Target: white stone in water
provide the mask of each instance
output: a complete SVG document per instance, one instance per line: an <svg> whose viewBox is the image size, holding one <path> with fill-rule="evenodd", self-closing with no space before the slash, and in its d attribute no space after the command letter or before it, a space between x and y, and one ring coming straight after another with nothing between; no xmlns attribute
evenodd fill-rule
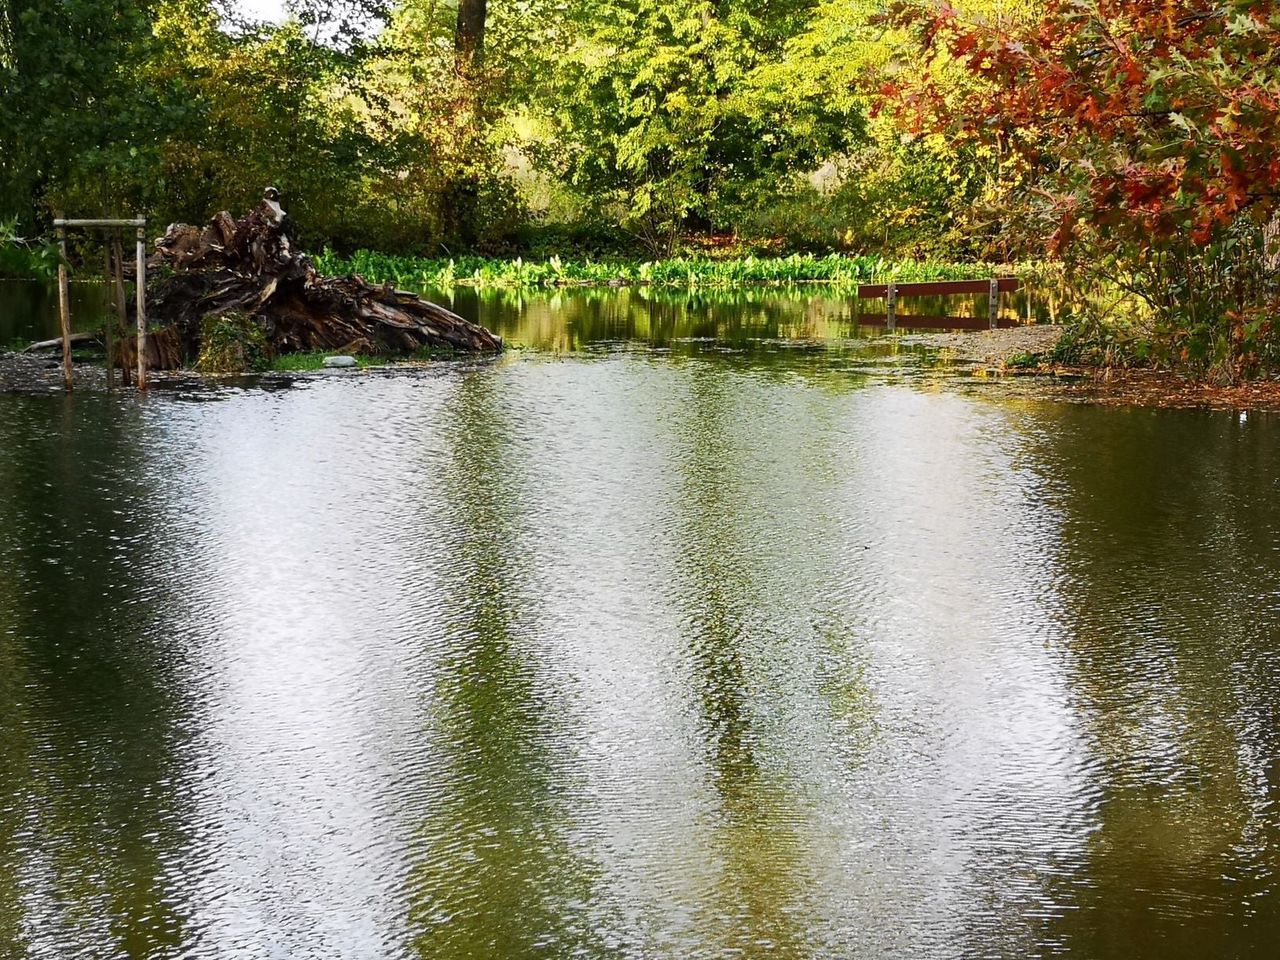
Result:
<svg viewBox="0 0 1280 960"><path fill-rule="evenodd" d="M328 356L323 359L323 366L333 368L342 368L353 367L357 365L356 359L351 356L340 355L336 356Z"/></svg>

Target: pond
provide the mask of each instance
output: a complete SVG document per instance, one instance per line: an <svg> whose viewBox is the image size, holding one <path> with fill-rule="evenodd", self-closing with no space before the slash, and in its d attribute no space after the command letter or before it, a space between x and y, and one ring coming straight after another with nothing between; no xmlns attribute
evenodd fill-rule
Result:
<svg viewBox="0 0 1280 960"><path fill-rule="evenodd" d="M0 351L22 347L32 341L48 339L60 336L57 285L41 283L0 279ZM109 309L110 289L106 284L93 282L69 283L71 319L76 332L93 330Z"/></svg>
<svg viewBox="0 0 1280 960"><path fill-rule="evenodd" d="M674 300L603 291L586 296L462 297L455 304L527 346L495 363L438 365L413 373L339 375L270 388L156 391L149 396L0 397L0 956L256 958L1081 956L1090 958L1270 956L1280 932L1280 420L1267 416L1075 406L956 390L883 344L852 348L848 323L806 293Z"/></svg>
<svg viewBox="0 0 1280 960"><path fill-rule="evenodd" d="M706 288L698 290L644 287L541 290L477 289L466 287L421 290L425 296L501 333L511 343L544 351L609 350L621 344L663 348L702 341L718 343L721 348L772 348L777 340L826 344L856 336L877 336L883 333L884 299L859 301L849 291L816 285L791 287ZM57 287L33 282L0 280L0 349L59 336ZM952 296L903 298L899 307L899 329L912 330L910 316L987 318L987 297ZM106 284L86 281L70 284L72 328L77 332L97 329L108 312L112 293ZM1023 291L1001 296L1001 318L1050 322L1058 317L1060 294L1056 291ZM862 325L862 318L881 314L880 326Z"/></svg>

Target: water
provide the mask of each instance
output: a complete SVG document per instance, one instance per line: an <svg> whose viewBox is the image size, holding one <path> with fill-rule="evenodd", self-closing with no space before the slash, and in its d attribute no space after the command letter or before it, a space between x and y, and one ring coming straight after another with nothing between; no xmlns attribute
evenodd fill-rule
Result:
<svg viewBox="0 0 1280 960"><path fill-rule="evenodd" d="M850 339L879 341L870 352L882 356L898 349L883 328L885 300L861 300L830 288L804 286L787 290L765 287L725 290L710 289L680 290L640 287L617 289L570 289L532 292L457 288L447 291L427 289L424 294L469 319L490 325L514 344L551 352L602 351L626 347L766 354L793 352L797 346L812 346L828 354L846 348ZM988 318L987 297L953 296L904 298L899 305L898 329L938 329L936 322L913 327L911 316ZM1001 318L1051 322L1059 316L1059 299L1056 291L1022 291L1001 296ZM880 314L880 326L862 325L861 318ZM856 343L858 356L867 357L867 343Z"/></svg>
<svg viewBox="0 0 1280 960"><path fill-rule="evenodd" d="M531 348L490 365L441 365L414 375L342 375L279 389L155 392L149 397L0 397L0 956L24 958L899 957L1272 957L1280 932L1280 420L1259 416L1095 408L961 393L882 347L858 354L806 298L687 303L665 321L630 294L458 303ZM787 336L818 339L814 349L790 349Z"/></svg>
<svg viewBox="0 0 1280 960"><path fill-rule="evenodd" d="M0 351L21 347L32 341L49 339L60 335L57 285L41 283L0 279ZM97 328L110 309L111 291L107 284L95 282L77 282L69 285L72 328L74 332L86 332Z"/></svg>
<svg viewBox="0 0 1280 960"><path fill-rule="evenodd" d="M785 291L774 288L683 290L656 288L570 288L557 291L477 290L465 287L447 290L425 289L423 294L468 318L493 325L517 344L547 351L600 350L626 342L662 348L698 341L715 341L721 349L770 348L777 339L827 344L854 336L878 336L883 333L884 300L859 300L826 287L810 286ZM59 336L57 287L42 283L0 280L0 348ZM988 318L986 297L954 296L904 298L899 306L899 329L913 329L910 316ZM75 331L95 330L109 313L111 294L109 285L89 280L72 284L71 320ZM1001 297L1001 317L1055 322L1059 311L1057 291L1023 291ZM861 317L880 314L880 327L859 325Z"/></svg>

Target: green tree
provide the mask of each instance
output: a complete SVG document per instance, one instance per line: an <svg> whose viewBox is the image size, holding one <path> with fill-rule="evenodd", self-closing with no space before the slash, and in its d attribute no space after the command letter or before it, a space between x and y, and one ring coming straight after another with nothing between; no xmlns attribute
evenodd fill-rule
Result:
<svg viewBox="0 0 1280 960"><path fill-rule="evenodd" d="M791 190L776 200L759 191L760 213L749 219L755 229L784 236L796 244L913 255L1005 256L1000 225L991 215L987 203L1010 173L1008 158L987 144L909 128L898 114L879 110L881 88L908 76L946 99L982 91L986 82L955 61L922 53L913 34L884 20L885 4L876 0L821 0L812 10L802 30L787 42L785 55L759 71L758 78L798 102L820 101L868 120L847 151L829 158L820 177L792 177ZM978 21L1033 22L1043 0L973 0L964 4L965 16Z"/></svg>
<svg viewBox="0 0 1280 960"><path fill-rule="evenodd" d="M388 207L410 214L423 226L413 247L420 249L499 249L513 226L523 221L504 151L509 137L503 122L515 45L531 42L528 35L518 41L509 21L529 9L528 3L451 4L432 0L404 0L395 10L378 40L376 60L370 66L368 80L378 106L368 117L377 141L370 187Z"/></svg>
<svg viewBox="0 0 1280 960"><path fill-rule="evenodd" d="M168 122L183 110L180 91L158 89L148 83L145 66L155 51L153 2L141 0L0 0L0 191L0 217L15 217L29 227L56 207L102 213L143 206L156 197L158 187L153 177Z"/></svg>
<svg viewBox="0 0 1280 960"><path fill-rule="evenodd" d="M566 8L560 68L542 95L559 141L557 172L583 193L615 207L622 222L655 248L671 248L681 230L723 228L743 202L779 178L809 168L848 144L860 119L849 103L797 98L772 81L767 70L785 54L787 41L802 31L815 4L810 0L774 0L765 4L730 0L679 3L668 0L615 0L587 3Z"/></svg>
<svg viewBox="0 0 1280 960"><path fill-rule="evenodd" d="M165 45L166 57L155 68L169 82L179 82L190 88L198 122L175 131L165 148L163 175L172 188L168 217L196 221L221 208L241 209L257 201L268 183L280 186L303 242L318 243L359 231L361 172L371 144L360 118L360 102L352 81L359 69L345 50L311 40L300 21L235 36L222 32L215 13L205 3L174 3L159 20L156 34Z"/></svg>

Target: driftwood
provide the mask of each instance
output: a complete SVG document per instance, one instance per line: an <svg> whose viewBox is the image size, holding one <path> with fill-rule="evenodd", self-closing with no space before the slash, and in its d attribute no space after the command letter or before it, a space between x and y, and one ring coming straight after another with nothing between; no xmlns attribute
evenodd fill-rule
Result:
<svg viewBox="0 0 1280 960"><path fill-rule="evenodd" d="M225 212L217 214L205 229L178 223L169 227L148 264L147 314L152 330L147 343L148 367L169 368L196 360L207 319L230 313L244 314L262 329L268 348L276 354L315 351L342 353L411 353L430 347L471 353L500 351L503 341L489 331L411 293L369 283L357 275L331 279L318 274L309 258L292 249L286 231L288 220L269 199L238 221ZM125 363L134 351L130 346L123 351Z"/></svg>
<svg viewBox="0 0 1280 960"><path fill-rule="evenodd" d="M23 349L21 353L32 353L56 350L61 350L63 343L62 337L32 343ZM87 344L102 345L97 335L90 333L78 333L70 336L69 341L72 347Z"/></svg>

